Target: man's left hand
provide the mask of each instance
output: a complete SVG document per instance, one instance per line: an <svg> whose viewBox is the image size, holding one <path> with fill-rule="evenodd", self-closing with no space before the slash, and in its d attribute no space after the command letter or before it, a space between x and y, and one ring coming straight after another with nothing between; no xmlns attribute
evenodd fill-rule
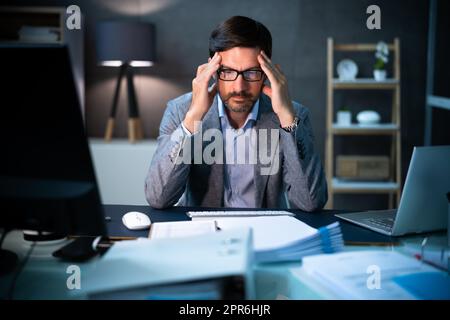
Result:
<svg viewBox="0 0 450 320"><path fill-rule="evenodd" d="M258 56L258 60L262 69L269 79L271 86L264 85L262 91L271 98L272 106L280 121L281 127L286 127L292 124L294 121L295 114L289 94L288 89L287 80L279 65L274 65L272 62L262 50Z"/></svg>

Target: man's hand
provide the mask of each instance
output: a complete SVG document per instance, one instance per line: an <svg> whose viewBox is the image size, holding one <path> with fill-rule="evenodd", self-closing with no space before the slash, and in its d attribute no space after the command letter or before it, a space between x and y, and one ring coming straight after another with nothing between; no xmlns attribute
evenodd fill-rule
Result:
<svg viewBox="0 0 450 320"><path fill-rule="evenodd" d="M183 122L184 125L192 134L198 130L194 126L196 121L201 121L211 106L217 91L217 84L215 83L210 87L208 88L209 81L220 67L221 57L217 51L212 59L208 58L208 63L200 65L197 70L196 78L193 79L192 84L192 102Z"/></svg>
<svg viewBox="0 0 450 320"><path fill-rule="evenodd" d="M264 93L271 98L272 106L280 121L281 127L286 127L292 124L294 121L295 114L289 94L288 89L287 80L284 74L283 74L279 65L274 65L272 62L262 50L258 56L258 60L262 69L270 81L271 87L264 85L263 90Z"/></svg>

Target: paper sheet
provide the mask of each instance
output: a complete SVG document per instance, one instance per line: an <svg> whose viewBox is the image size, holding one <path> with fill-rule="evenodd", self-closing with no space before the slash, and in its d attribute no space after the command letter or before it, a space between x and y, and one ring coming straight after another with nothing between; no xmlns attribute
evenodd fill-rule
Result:
<svg viewBox="0 0 450 320"><path fill-rule="evenodd" d="M295 241L308 237L317 233L317 229L313 228L293 217L287 216L278 216L270 217L267 216L263 217L248 217L230 218L216 219L219 229L228 230L238 227L251 227L253 232L254 251L275 249L280 248Z"/></svg>
<svg viewBox="0 0 450 320"><path fill-rule="evenodd" d="M347 299L413 299L414 296L392 281L392 278L400 275L409 274L420 272L436 272L436 270L422 263L411 257L406 256L397 252L387 251L354 251L348 252L312 256L304 258L302 267L304 271L326 287L340 298ZM380 278L379 284L376 282L378 274Z"/></svg>
<svg viewBox="0 0 450 320"><path fill-rule="evenodd" d="M198 235L207 233L216 232L216 224L214 220L210 220L208 221L184 221L164 222L152 223L150 231L149 238L153 239L160 238L165 238L184 237Z"/></svg>

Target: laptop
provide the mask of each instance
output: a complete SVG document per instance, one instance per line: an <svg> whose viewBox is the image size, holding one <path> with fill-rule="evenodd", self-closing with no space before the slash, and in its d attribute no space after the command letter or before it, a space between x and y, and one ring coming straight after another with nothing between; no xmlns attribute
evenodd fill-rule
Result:
<svg viewBox="0 0 450 320"><path fill-rule="evenodd" d="M447 228L448 203L445 195L450 191L450 146L432 146L430 147L414 147L402 195L400 201L398 209L390 210L380 210L341 214L336 214L337 217L344 220L389 236L398 236L413 233L421 233L439 230Z"/></svg>

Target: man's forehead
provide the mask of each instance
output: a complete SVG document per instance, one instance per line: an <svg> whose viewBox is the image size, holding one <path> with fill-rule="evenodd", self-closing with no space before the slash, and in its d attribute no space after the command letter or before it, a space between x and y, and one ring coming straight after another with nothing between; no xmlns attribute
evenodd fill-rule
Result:
<svg viewBox="0 0 450 320"><path fill-rule="evenodd" d="M221 65L225 67L232 68L240 71L256 67L260 67L257 57L260 51L260 48L252 48L236 47L226 51L220 52L221 58Z"/></svg>

